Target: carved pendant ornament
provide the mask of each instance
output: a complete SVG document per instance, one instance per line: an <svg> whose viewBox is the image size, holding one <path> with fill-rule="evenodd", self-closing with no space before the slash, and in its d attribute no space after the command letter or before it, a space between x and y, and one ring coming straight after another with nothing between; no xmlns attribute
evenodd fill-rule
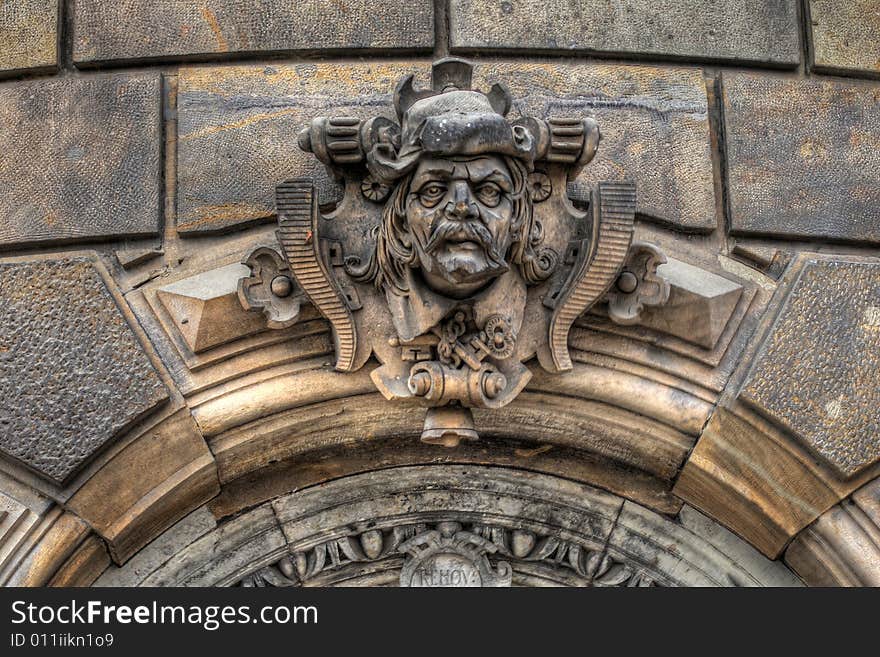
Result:
<svg viewBox="0 0 880 657"><path fill-rule="evenodd" d="M239 282L239 296L244 308L265 312L271 327L281 328L296 321L301 301L309 300L332 325L338 371L355 372L374 356L381 365L370 373L377 388L389 401L427 408L422 440L449 446L478 437L470 408L502 408L516 397L533 376L524 363L536 357L540 367L554 374L572 369L567 337L574 320L600 301L608 301L611 320L634 323L643 306L665 303L670 287L655 271L666 259L655 246L633 242L636 190L630 182L599 183L593 190L586 210L575 206L566 195L566 183L594 158L600 139L598 124L590 117L521 118L509 122L510 93L498 83L487 93L471 89L472 64L450 57L433 64L431 90L414 89L412 75L400 80L393 95L397 122L380 116L366 120L347 117L316 118L299 134L299 147L315 156L344 184L344 196L332 213L321 215L313 182L300 179L280 183L276 191L280 252L260 248L245 260L253 275Z"/></svg>

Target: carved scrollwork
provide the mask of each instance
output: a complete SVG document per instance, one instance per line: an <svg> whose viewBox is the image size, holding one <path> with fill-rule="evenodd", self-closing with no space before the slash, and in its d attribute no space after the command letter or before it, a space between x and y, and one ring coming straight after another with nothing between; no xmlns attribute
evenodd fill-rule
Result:
<svg viewBox="0 0 880 657"><path fill-rule="evenodd" d="M598 203L594 203L594 221L593 236L589 243L581 244L571 277L558 301L550 325L550 353L555 371L567 371L573 368L568 349L568 334L576 318L600 300L614 282L626 258L634 231L636 192L633 183L623 182L619 183L600 183L598 191Z"/></svg>
<svg viewBox="0 0 880 657"><path fill-rule="evenodd" d="M645 306L655 306L663 304L668 300L670 292L670 283L657 272L657 267L667 262L666 256L654 245L643 242L635 242L630 250L629 255L616 281L607 294L609 317L616 323L627 325L637 323Z"/></svg>
<svg viewBox="0 0 880 657"><path fill-rule="evenodd" d="M243 262L251 271L250 277L240 279L238 285L238 297L243 309L263 312L267 320L267 326L274 329L285 328L294 324L298 320L301 306L304 296L298 286L293 280L291 272L286 260L274 249L267 247L260 247L253 251Z"/></svg>

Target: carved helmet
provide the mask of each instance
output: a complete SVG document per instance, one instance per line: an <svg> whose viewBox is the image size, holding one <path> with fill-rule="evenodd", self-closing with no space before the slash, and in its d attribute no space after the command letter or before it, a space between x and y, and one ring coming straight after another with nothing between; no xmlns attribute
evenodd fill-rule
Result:
<svg viewBox="0 0 880 657"><path fill-rule="evenodd" d="M471 89L473 65L457 58L446 58L434 63L432 71L432 90L414 90L412 74L402 78L395 89L394 102L400 126L386 126L384 132L366 155L367 166L374 177L385 182L393 182L412 170L422 154L442 156L473 156L492 153L517 158L531 171L535 158L536 138L525 124L510 124L505 118L511 104L510 94L501 84L495 84L487 94Z"/></svg>
<svg viewBox="0 0 880 657"><path fill-rule="evenodd" d="M492 153L515 158L530 172L535 163L543 161L567 167L569 180L593 158L601 138L598 125L592 118L552 117L546 120L526 116L509 123L505 117L511 106L511 96L504 86L495 83L487 94L471 89L473 65L459 58L445 58L434 63L432 70L432 89L414 90L412 74L402 78L394 93L397 122L381 116L364 121L350 116L329 118L317 117L299 132L298 142L301 149L312 153L336 174L342 176L347 169L366 166L375 180L391 185L413 170L421 154L425 153L442 156L471 156Z"/></svg>

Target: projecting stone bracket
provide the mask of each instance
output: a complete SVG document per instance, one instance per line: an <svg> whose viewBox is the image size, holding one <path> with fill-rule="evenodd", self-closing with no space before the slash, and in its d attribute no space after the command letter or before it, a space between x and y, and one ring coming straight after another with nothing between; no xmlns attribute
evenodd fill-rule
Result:
<svg viewBox="0 0 880 657"><path fill-rule="evenodd" d="M244 312L241 307L239 289L243 284L253 304L258 304L258 293L247 288L259 282L245 264L235 263L214 269L165 285L157 290L157 297L190 354L200 354L243 337L255 334L265 329L267 320L255 313ZM260 260L261 273L267 267L271 268L265 261L269 256L263 256L264 260ZM261 250L257 249L251 257ZM275 325L281 329L280 323Z"/></svg>
<svg viewBox="0 0 880 657"><path fill-rule="evenodd" d="M609 320L619 326L639 327L674 337L708 351L715 349L736 313L746 289L743 285L697 266L666 256L652 245L636 242L630 252L627 261L614 284L605 297L606 308L591 311L594 317L607 313Z"/></svg>

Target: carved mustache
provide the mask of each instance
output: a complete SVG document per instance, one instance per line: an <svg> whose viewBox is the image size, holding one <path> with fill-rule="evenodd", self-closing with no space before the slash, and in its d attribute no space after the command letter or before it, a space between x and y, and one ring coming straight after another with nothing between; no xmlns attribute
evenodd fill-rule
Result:
<svg viewBox="0 0 880 657"><path fill-rule="evenodd" d="M476 242L488 251L494 248L492 235L480 221L452 221L448 219L441 219L434 227L425 248L425 252L432 253L446 241L452 240L460 242L467 241Z"/></svg>
<svg viewBox="0 0 880 657"><path fill-rule="evenodd" d="M478 221L453 221L445 218L440 220L434 228L428 241L425 246L425 251L431 254L448 240L460 241L472 241L482 246L491 269L501 271L506 270L507 266L504 256L498 250L491 234L484 224Z"/></svg>

